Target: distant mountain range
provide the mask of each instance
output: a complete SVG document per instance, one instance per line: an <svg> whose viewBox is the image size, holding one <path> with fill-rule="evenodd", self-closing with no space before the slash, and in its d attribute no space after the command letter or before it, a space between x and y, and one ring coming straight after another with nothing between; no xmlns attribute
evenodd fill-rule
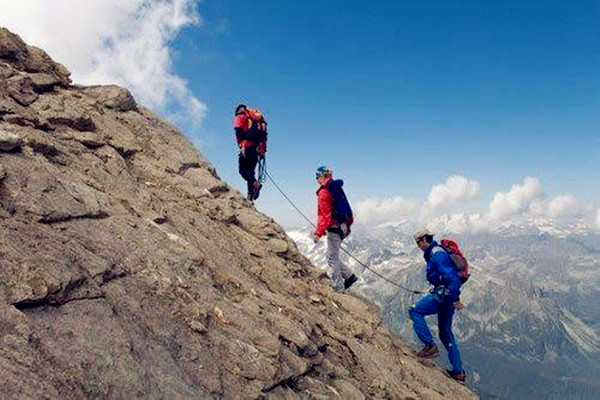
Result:
<svg viewBox="0 0 600 400"><path fill-rule="evenodd" d="M478 235L454 235L471 263L472 277L463 287L462 300L467 306L456 315L455 329L470 377L469 385L485 399L600 399L600 310L600 236L592 234L585 224L560 225L548 220L537 219L500 227L495 232ZM400 221L381 225L367 232L357 229L344 244L347 250L375 271L404 286L416 289L428 288L424 275L424 261L421 253L413 243L410 226ZM412 327L407 318L407 309L417 297L381 279L352 260L348 260L348 265L361 276L356 288L382 306L383 317L399 334L413 341ZM296 242L300 250L318 266L325 267L325 243L311 243L308 228L287 232ZM445 356L439 362L446 364Z"/></svg>

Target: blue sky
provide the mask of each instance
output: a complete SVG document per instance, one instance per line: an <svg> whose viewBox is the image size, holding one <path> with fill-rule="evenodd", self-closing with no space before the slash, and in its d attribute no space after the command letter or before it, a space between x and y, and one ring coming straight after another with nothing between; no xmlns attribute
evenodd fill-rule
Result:
<svg viewBox="0 0 600 400"><path fill-rule="evenodd" d="M416 224L438 215L487 214L502 218L531 213L558 218L584 218L600 229L599 193L600 117L600 4L596 1L371 1L300 1L176 0L152 1L150 8L141 0L92 0L77 12L84 22L87 14L92 24L79 24L80 34L57 35L66 24L61 24L62 12L47 18L54 9L39 11L37 20L31 16L48 5L42 0L24 0L19 7L0 0L0 22L43 48L73 71L75 79L84 83L119 83L132 88L138 99L173 119L230 184L243 190L244 183L237 173L236 149L231 128L232 110L239 101L263 109L270 124L268 170L301 208L314 217L316 185L313 172L318 165L327 164L346 182L347 195L366 220L377 213L376 223L419 213ZM288 227L304 223L268 182L256 207ZM118 61L132 45L146 50L135 68L119 66ZM94 42L106 57L83 63L94 48ZM81 7L76 0L56 0L67 8ZM448 206L429 207L446 202L431 196L448 196ZM154 27L158 35L142 36ZM65 44L75 35L81 42ZM432 211L422 214L420 204Z"/></svg>
<svg viewBox="0 0 600 400"><path fill-rule="evenodd" d="M206 156L212 160L222 177L238 187L244 187L236 174L235 151L230 127L231 110L239 100L264 109L270 123L269 171L308 212L314 208L314 168L322 163L329 164L345 180L349 195L355 202L370 196L425 198L433 185L443 183L449 175L458 174L479 182L484 200L498 191L505 191L528 176L538 177L548 195L572 193L584 200L598 200L600 141L600 3L593 1L511 1L499 3L470 1L369 2L357 1L258 1L249 6L244 1L203 1L199 9L205 24L182 32L175 43L177 73L189 79L192 91L206 101L210 110L202 128L193 132ZM278 194L268 184L258 207L286 222L294 222Z"/></svg>

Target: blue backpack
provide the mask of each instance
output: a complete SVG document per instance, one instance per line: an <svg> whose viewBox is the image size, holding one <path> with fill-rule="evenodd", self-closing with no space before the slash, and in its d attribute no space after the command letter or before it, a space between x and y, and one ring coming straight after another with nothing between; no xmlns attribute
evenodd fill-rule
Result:
<svg viewBox="0 0 600 400"><path fill-rule="evenodd" d="M350 227L353 222L353 213L344 191L342 188L344 180L338 179L337 180L333 180L329 183L328 187L333 199L333 208L332 217L341 224L346 224L349 231L342 236L345 237L350 233Z"/></svg>

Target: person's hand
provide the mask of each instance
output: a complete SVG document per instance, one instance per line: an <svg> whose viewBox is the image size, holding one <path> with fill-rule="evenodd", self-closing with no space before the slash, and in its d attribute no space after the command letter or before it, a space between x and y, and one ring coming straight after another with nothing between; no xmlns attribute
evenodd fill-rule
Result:
<svg viewBox="0 0 600 400"><path fill-rule="evenodd" d="M465 306L459 301L461 300L458 300L453 303L454 304L454 308L458 311L462 309Z"/></svg>
<svg viewBox="0 0 600 400"><path fill-rule="evenodd" d="M313 242L316 243L318 243L320 239L320 236L319 236L314 233L313 232L312 239L313 237Z"/></svg>

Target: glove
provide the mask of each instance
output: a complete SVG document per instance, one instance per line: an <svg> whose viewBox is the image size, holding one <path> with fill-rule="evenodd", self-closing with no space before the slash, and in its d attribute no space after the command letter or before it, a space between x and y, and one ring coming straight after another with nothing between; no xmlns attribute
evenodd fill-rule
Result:
<svg viewBox="0 0 600 400"><path fill-rule="evenodd" d="M266 152L266 146L264 143L260 143L257 148L257 152L259 157L263 159Z"/></svg>

